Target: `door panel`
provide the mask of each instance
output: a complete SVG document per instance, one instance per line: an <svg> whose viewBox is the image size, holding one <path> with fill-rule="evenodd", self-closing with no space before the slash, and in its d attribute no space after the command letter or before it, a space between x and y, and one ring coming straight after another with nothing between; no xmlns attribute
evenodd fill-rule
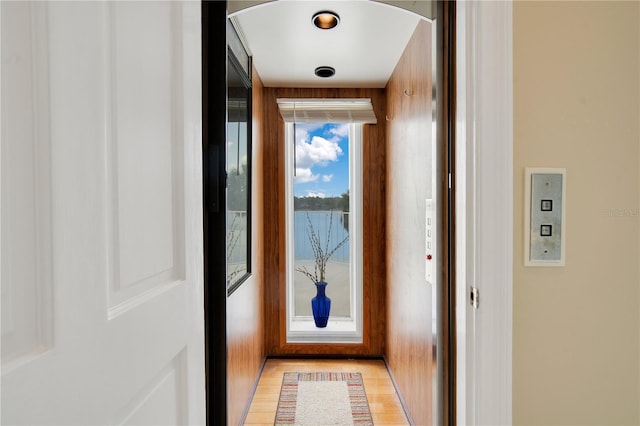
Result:
<svg viewBox="0 0 640 426"><path fill-rule="evenodd" d="M108 37L107 58L108 78L111 83L107 92L110 120L107 124L111 142L109 147L107 175L108 195L115 202L108 221L110 241L112 277L110 299L112 309L119 312L128 305L136 305L139 301L165 290L169 286L184 279L184 227L184 216L181 212L184 176L182 124L181 73L172 66L180 61L182 31L177 6L166 3L114 3L108 9L107 27ZM146 163L140 168L141 159Z"/></svg>
<svg viewBox="0 0 640 426"><path fill-rule="evenodd" d="M46 134L48 110L46 92L39 86L39 78L46 69L42 56L30 53L40 52L42 36L36 21L42 19L41 15L32 14L28 4L12 4L11 17L3 13L2 29L13 36L2 38L2 179L2 225L1 229L2 239L2 350L3 368L8 361L19 359L41 351L51 344L51 299L46 297L51 291L51 263L50 154L50 141ZM28 46L28 52L22 51L23 46ZM34 126L37 118L41 126Z"/></svg>
<svg viewBox="0 0 640 426"><path fill-rule="evenodd" d="M204 423L204 390L201 166L200 7L197 2L126 2L1 3L2 25L2 306L3 310L2 395L2 422L9 424L165 424Z"/></svg>

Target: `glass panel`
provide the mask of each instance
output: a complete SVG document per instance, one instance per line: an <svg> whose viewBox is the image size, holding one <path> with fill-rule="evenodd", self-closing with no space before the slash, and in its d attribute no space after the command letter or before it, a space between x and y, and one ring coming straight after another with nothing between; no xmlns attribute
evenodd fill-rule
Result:
<svg viewBox="0 0 640 426"><path fill-rule="evenodd" d="M250 90L247 79L231 59L228 71L228 108L227 131L227 242L227 287L231 292L246 277L249 270L250 231L249 227L250 221L249 207L250 195L250 130L248 126L250 109Z"/></svg>
<svg viewBox="0 0 640 426"><path fill-rule="evenodd" d="M316 293L315 281L324 281L328 283L326 290L327 295L332 300L331 317L348 317L352 315L351 299L349 233L349 139L348 124L306 124L296 123L295 131L294 222L293 220L295 272L294 276L295 316L312 316L310 301Z"/></svg>

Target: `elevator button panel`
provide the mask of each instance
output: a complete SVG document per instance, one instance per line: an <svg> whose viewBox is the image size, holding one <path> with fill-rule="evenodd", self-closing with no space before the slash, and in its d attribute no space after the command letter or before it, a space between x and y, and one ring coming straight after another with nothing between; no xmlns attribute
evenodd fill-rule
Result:
<svg viewBox="0 0 640 426"><path fill-rule="evenodd" d="M566 173L565 169L526 168L525 174L525 266L564 266L565 240L565 201Z"/></svg>
<svg viewBox="0 0 640 426"><path fill-rule="evenodd" d="M426 199L425 231L425 280L433 285L435 283L436 269L436 257L435 255L436 241L435 237L436 233L436 216L435 201L432 199Z"/></svg>

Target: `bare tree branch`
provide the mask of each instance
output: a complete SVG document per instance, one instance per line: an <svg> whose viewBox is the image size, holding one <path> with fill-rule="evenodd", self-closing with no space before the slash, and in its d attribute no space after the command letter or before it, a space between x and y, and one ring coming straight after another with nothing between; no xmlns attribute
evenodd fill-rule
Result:
<svg viewBox="0 0 640 426"><path fill-rule="evenodd" d="M333 211L329 213L330 217L329 228L326 242L323 249L323 244L319 236L314 227L308 212L306 214L308 225L306 232L308 238L315 258L314 271L313 275L305 266L296 269L296 271L301 272L314 283L325 282L326 268L328 262L332 255L348 241L350 235L348 235L331 250L329 248L333 218Z"/></svg>

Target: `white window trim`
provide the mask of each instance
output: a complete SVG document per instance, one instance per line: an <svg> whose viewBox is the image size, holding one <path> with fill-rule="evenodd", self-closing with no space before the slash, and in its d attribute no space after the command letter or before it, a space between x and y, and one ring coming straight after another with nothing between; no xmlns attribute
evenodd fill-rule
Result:
<svg viewBox="0 0 640 426"><path fill-rule="evenodd" d="M459 346L458 355L464 354L464 359L458 358L459 372L464 378L465 388L458 388L458 402L464 412L458 412L458 421L468 425L495 424L505 425L512 424L512 398L513 220L513 62L512 2L507 0L502 2L459 2L457 10L457 40L460 57L457 83L459 87L457 135L458 151L464 150L464 156L458 156L457 180L464 179L463 188L458 193L466 208L457 212L459 224L465 224L456 230L463 233L463 244L459 245L457 261L459 284L464 287L458 308L459 331L467 330L457 341L465 343ZM480 306L476 311L469 306L469 286L474 286L480 290Z"/></svg>
<svg viewBox="0 0 640 426"><path fill-rule="evenodd" d="M293 123L285 123L285 144L286 148L285 175L286 247L286 288L287 302L286 315L287 333L286 338L288 343L346 343L361 344L363 340L363 324L362 233L362 124L349 124L350 213L349 218L350 257L351 313L350 317L340 317L330 316L329 321L326 328L316 328L312 316L295 316L294 308L295 298L293 282L294 278L293 201L293 157L294 153L293 136Z"/></svg>

